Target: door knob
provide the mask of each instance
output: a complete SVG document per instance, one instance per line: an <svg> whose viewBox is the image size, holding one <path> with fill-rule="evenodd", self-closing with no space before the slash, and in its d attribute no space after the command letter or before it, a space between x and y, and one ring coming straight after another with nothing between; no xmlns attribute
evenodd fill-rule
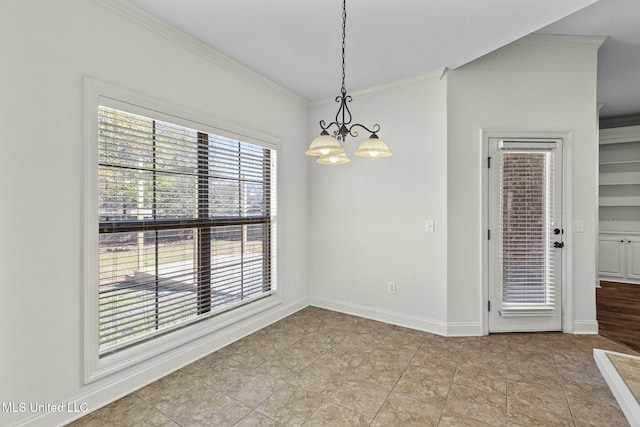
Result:
<svg viewBox="0 0 640 427"><path fill-rule="evenodd" d="M564 246L564 242L554 242L554 248L563 248Z"/></svg>

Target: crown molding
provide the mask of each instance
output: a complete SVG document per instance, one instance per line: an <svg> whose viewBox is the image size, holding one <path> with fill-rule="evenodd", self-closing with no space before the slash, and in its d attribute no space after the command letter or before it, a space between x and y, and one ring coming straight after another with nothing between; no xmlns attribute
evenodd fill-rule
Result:
<svg viewBox="0 0 640 427"><path fill-rule="evenodd" d="M600 129L604 129L626 127L640 125L640 115L632 115L634 116L629 116L609 118L603 118L599 120Z"/></svg>
<svg viewBox="0 0 640 427"><path fill-rule="evenodd" d="M511 44L525 46L554 47L560 47L585 48L598 49L604 42L607 38L607 36L589 36L567 35L531 34L515 41Z"/></svg>
<svg viewBox="0 0 640 427"><path fill-rule="evenodd" d="M308 100L281 86L260 74L230 58L189 35L177 29L127 0L93 0L94 2L131 21L190 51L251 82L304 108L309 108Z"/></svg>
<svg viewBox="0 0 640 427"><path fill-rule="evenodd" d="M445 76L448 70L447 68L441 68L427 73L393 82L372 87L348 93L351 97L360 99L368 97L396 91L428 83L439 81ZM336 104L335 97L325 98L310 102L309 105L309 109L312 110Z"/></svg>

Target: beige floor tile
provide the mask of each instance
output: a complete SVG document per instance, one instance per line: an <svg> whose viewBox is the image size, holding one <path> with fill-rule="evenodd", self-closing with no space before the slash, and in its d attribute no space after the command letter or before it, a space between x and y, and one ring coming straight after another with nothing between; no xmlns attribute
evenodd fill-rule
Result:
<svg viewBox="0 0 640 427"><path fill-rule="evenodd" d="M507 403L510 424L516 423L516 420L520 420L517 423L521 425L526 420L536 420L536 422L545 423L552 425L571 425L573 422L571 413L566 399L554 399L547 395L540 393L523 393L517 398L508 397L508 405Z"/></svg>
<svg viewBox="0 0 640 427"><path fill-rule="evenodd" d="M226 426L230 426L234 424L251 412L251 408L222 393L217 393L209 399L176 418L176 422L183 427L193 427Z"/></svg>
<svg viewBox="0 0 640 427"><path fill-rule="evenodd" d="M491 353L484 351L475 353L464 350L461 354L458 364L459 367L466 366L472 366L493 372L497 376L502 376L506 377L507 360L506 355L502 355Z"/></svg>
<svg viewBox="0 0 640 427"><path fill-rule="evenodd" d="M512 381L536 384L542 385L553 384L559 385L562 384L562 379L555 364L551 365L543 365L541 366L517 360L512 362L508 360L507 367L507 378Z"/></svg>
<svg viewBox="0 0 640 427"><path fill-rule="evenodd" d="M322 352L316 350L305 348L297 343L287 349L280 352L275 355L267 362L276 361L281 365L295 372L299 372L305 369L319 357L322 355Z"/></svg>
<svg viewBox="0 0 640 427"><path fill-rule="evenodd" d="M266 348L261 350L255 349L248 349L238 350L230 354L229 354L228 358L238 362L242 365L249 366L258 366L273 358L274 356L280 352L274 351L270 351Z"/></svg>
<svg viewBox="0 0 640 427"><path fill-rule="evenodd" d="M266 335L260 340L260 345L263 351L266 349L270 349L274 351L281 351L293 345L297 342L301 340L305 335L298 333L292 333L288 331L284 331L282 332L277 332Z"/></svg>
<svg viewBox="0 0 640 427"><path fill-rule="evenodd" d="M290 383L309 392L329 394L333 392L340 384L344 383L347 379L342 372L334 370L321 364L315 362L307 368L292 378L289 382Z"/></svg>
<svg viewBox="0 0 640 427"><path fill-rule="evenodd" d="M327 399L364 415L372 419L380 409L391 391L391 388L386 388L369 383L354 380L350 380L339 386Z"/></svg>
<svg viewBox="0 0 640 427"><path fill-rule="evenodd" d="M625 417L612 394L604 391L598 393L588 388L582 389L572 387L567 390L567 397L574 420L582 425L611 426L627 426Z"/></svg>
<svg viewBox="0 0 640 427"><path fill-rule="evenodd" d="M536 347L523 346L519 348L513 348L509 347L507 353L507 360L509 364L516 363L525 363L537 365L548 365L555 366L555 361L552 353L549 349Z"/></svg>
<svg viewBox="0 0 640 427"><path fill-rule="evenodd" d="M89 414L74 422L74 426L91 427L96 427L105 425L110 421L114 420L126 410L143 400L134 394L130 394L104 407Z"/></svg>
<svg viewBox="0 0 640 427"><path fill-rule="evenodd" d="M361 414L353 411L346 408L330 402L324 402L318 409L305 423L303 427L325 427L329 426L334 427L361 427L368 426L372 420Z"/></svg>
<svg viewBox="0 0 640 427"><path fill-rule="evenodd" d="M562 387L547 387L516 382L509 382L507 394L509 405L514 407L521 406L529 406L533 408L538 408L550 411L566 418L571 418L571 415L566 396Z"/></svg>
<svg viewBox="0 0 640 427"><path fill-rule="evenodd" d="M444 410L461 414L492 425L506 425L506 397L503 393L488 392L454 383L447 398Z"/></svg>
<svg viewBox="0 0 640 427"><path fill-rule="evenodd" d="M439 422L438 427L486 427L491 425L475 419L459 414L445 411L442 415Z"/></svg>
<svg viewBox="0 0 640 427"><path fill-rule="evenodd" d="M154 394L145 399L147 403L169 417L173 419L186 412L192 408L210 399L216 392L207 387L199 385L189 388L181 388L177 387L172 389L168 389Z"/></svg>
<svg viewBox="0 0 640 427"><path fill-rule="evenodd" d="M487 352L506 357L507 351L507 338L505 334L494 334L487 336L469 337L464 341L463 351L478 352Z"/></svg>
<svg viewBox="0 0 640 427"><path fill-rule="evenodd" d="M457 362L454 362L443 359L433 359L429 361L414 358L412 360L407 368L410 372L417 371L422 372L433 377L451 382L455 374L458 364Z"/></svg>
<svg viewBox="0 0 640 427"><path fill-rule="evenodd" d="M317 364L325 366L331 369L351 372L356 368L367 358L369 353L363 351L355 352L343 352L339 351L334 348L320 356L316 361Z"/></svg>
<svg viewBox="0 0 640 427"><path fill-rule="evenodd" d="M349 335L345 332L339 331L332 331L329 333L320 329L305 336L300 341L308 343L309 347L322 351L326 351L340 343Z"/></svg>
<svg viewBox="0 0 640 427"><path fill-rule="evenodd" d="M563 426L569 427L574 425L573 420L570 418L563 417L555 413L543 410L538 408L534 410L531 407L525 408L518 406L512 408L510 406L508 417L508 423L509 427L521 427L542 426L546 427ZM616 424L611 424L612 426Z"/></svg>
<svg viewBox="0 0 640 427"><path fill-rule="evenodd" d="M442 410L440 406L435 406L420 400L400 393L392 392L372 423L372 427L420 427L437 426L439 421Z"/></svg>
<svg viewBox="0 0 640 427"><path fill-rule="evenodd" d="M196 386L203 384L198 378L181 370L179 370L158 380L136 391L135 394L139 397L146 399L157 394L167 392L171 392L177 389L182 390L187 390Z"/></svg>
<svg viewBox="0 0 640 427"><path fill-rule="evenodd" d="M608 387L602 375L597 366L591 366L587 368L578 365L574 366L565 366L560 370L560 374L565 385L573 385L581 387L588 386L599 388Z"/></svg>
<svg viewBox="0 0 640 427"><path fill-rule="evenodd" d="M419 350L424 351L430 351L448 353L455 354L461 352L464 347L465 342L462 338L450 337L445 337L437 335L427 335L424 341L421 345Z"/></svg>
<svg viewBox="0 0 640 427"><path fill-rule="evenodd" d="M323 401L320 395L303 390L290 384L286 384L277 390L268 398L259 405L256 409L259 413L263 414L283 425L288 426L300 426L319 408Z"/></svg>
<svg viewBox="0 0 640 427"><path fill-rule="evenodd" d="M171 419L145 402L138 402L133 406L125 410L116 418L113 421L115 425L123 427L146 427L165 426L174 423Z"/></svg>
<svg viewBox="0 0 640 427"><path fill-rule="evenodd" d="M336 344L333 348L342 352L362 351L371 352L381 341L383 337L374 336L364 333L350 333L344 336L346 337L341 342Z"/></svg>
<svg viewBox="0 0 640 427"><path fill-rule="evenodd" d="M464 385L470 387L476 388L485 392L506 395L506 376L503 374L470 365L459 364L453 380L454 384Z"/></svg>
<svg viewBox="0 0 640 427"><path fill-rule="evenodd" d="M253 411L247 415L235 424L232 426L237 427L280 427L281 424L270 418L256 411Z"/></svg>
<svg viewBox="0 0 640 427"><path fill-rule="evenodd" d="M431 349L427 350L421 347L414 355L410 363L411 365L434 366L447 371L447 376L451 373L451 378L458 365L460 357L460 353L456 352L452 353L447 351L445 352L441 352Z"/></svg>
<svg viewBox="0 0 640 427"><path fill-rule="evenodd" d="M553 351L553 355L555 362L561 372L565 368L580 366L586 369L593 367L597 369L593 356L592 352L575 351L557 352Z"/></svg>
<svg viewBox="0 0 640 427"><path fill-rule="evenodd" d="M197 373L197 377L202 381L202 383L214 390L220 390L229 384L247 375L252 369L252 368L232 359L226 358L209 371Z"/></svg>
<svg viewBox="0 0 640 427"><path fill-rule="evenodd" d="M367 358L367 360L376 365L384 365L395 366L404 369L409 363L416 351L410 351L399 349L395 350L391 348L379 346L371 352Z"/></svg>
<svg viewBox="0 0 640 427"><path fill-rule="evenodd" d="M352 377L357 380L369 382L384 387L391 388L396 384L402 375L404 370L401 366L396 366L380 364L376 364L369 360L366 360L356 368L352 373Z"/></svg>
<svg viewBox="0 0 640 427"><path fill-rule="evenodd" d="M254 408L266 399L277 389L287 383L280 379L258 371L253 371L235 382L228 385L223 389L224 393L244 404L252 408Z"/></svg>
<svg viewBox="0 0 640 427"><path fill-rule="evenodd" d="M409 366L393 390L423 401L428 402L436 406L442 407L444 404L451 385L451 380L439 378L432 375L432 371L428 370L421 366Z"/></svg>

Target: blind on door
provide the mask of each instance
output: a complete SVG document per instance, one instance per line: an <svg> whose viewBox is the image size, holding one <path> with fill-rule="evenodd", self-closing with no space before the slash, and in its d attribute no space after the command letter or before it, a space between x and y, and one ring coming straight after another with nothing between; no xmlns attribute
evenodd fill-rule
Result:
<svg viewBox="0 0 640 427"><path fill-rule="evenodd" d="M552 144L522 146L515 143L501 145L499 155L500 178L498 182L499 242L498 273L501 286L501 305L499 310L502 316L535 315L552 315L555 309L555 279L556 269L554 264L552 235L554 203L553 166Z"/></svg>

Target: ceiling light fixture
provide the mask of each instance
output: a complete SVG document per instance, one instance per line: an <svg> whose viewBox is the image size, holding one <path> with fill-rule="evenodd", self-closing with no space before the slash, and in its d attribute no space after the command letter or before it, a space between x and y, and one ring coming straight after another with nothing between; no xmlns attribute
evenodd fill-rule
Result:
<svg viewBox="0 0 640 427"><path fill-rule="evenodd" d="M352 116L347 103L352 101L352 97L348 95L345 86L345 59L346 11L346 0L343 0L342 50L342 81L341 94L334 99L340 104L335 120L327 125L323 119L319 123L322 130L320 135L314 139L305 154L309 156L320 156L316 163L330 165L338 165L350 162L342 145L348 135L352 137L357 137L358 133L354 128L360 127L371 134L369 138L363 142L354 154L360 157L379 158L388 157L392 155L387 146L377 135L380 129L379 124L375 124L372 129L358 123L352 124ZM331 136L328 131L333 126L337 127Z"/></svg>

